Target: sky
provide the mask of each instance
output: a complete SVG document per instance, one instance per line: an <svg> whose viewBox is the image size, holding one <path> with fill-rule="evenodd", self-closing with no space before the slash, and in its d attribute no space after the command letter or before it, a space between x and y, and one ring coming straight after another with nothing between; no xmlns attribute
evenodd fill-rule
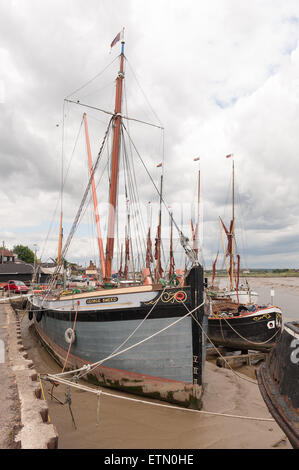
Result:
<svg viewBox="0 0 299 470"><path fill-rule="evenodd" d="M114 84L119 65L120 42L111 49L110 44L120 30L125 27L126 82L127 116L163 126L164 130L130 121L130 128L155 183L159 186L160 170L156 165L163 160L163 194L167 206L173 210L179 226L190 237L190 221L197 195L197 176L200 168L200 238L203 263L206 268L211 267L217 252L223 252L223 240L219 226L220 216L228 227L231 215L232 160L235 166L235 217L237 245L243 267L299 268L299 186L297 182L299 171L299 4L297 0L254 0L247 2L236 0L170 0L85 0L0 0L0 221L0 243L11 249L16 244L28 245L44 263L57 256L61 179L65 178L63 197L64 237L65 242L88 181L87 155L80 123L83 112L87 113L94 162L110 116L63 101L66 97L113 112ZM96 256L95 228L86 228L94 218L89 207L68 251L67 259L85 265ZM157 196L138 161L136 171L143 210L147 213L149 202L157 206ZM99 209L104 234L106 210L104 200L107 183L100 182L100 171L104 171L104 159L99 168ZM163 212L163 238L169 237L169 217ZM80 135L76 151L72 151L79 131Z"/></svg>

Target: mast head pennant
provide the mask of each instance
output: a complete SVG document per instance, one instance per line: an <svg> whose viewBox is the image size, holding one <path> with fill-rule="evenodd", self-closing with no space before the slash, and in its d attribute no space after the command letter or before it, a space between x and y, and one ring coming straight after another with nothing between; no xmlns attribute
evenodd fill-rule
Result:
<svg viewBox="0 0 299 470"><path fill-rule="evenodd" d="M119 32L112 42L110 47L112 48L120 39L121 37L121 32Z"/></svg>

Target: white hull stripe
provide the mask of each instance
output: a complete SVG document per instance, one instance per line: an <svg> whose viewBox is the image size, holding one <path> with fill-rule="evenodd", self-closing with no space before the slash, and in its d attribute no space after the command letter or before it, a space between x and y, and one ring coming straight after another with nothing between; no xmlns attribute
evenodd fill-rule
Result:
<svg viewBox="0 0 299 470"><path fill-rule="evenodd" d="M286 326L284 326L284 330L292 336L297 339L299 339L299 334L297 334L297 333Z"/></svg>

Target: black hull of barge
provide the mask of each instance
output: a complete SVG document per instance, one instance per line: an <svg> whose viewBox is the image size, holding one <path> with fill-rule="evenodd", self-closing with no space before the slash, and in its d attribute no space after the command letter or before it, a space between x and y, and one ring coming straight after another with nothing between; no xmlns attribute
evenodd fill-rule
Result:
<svg viewBox="0 0 299 470"><path fill-rule="evenodd" d="M229 349L246 351L249 350L255 350L267 352L277 343L281 330L281 316L276 312L266 313L263 319L260 315L247 317L221 318L209 318L208 323L208 336L213 345L218 346L222 346Z"/></svg>
<svg viewBox="0 0 299 470"><path fill-rule="evenodd" d="M99 385L118 389L126 392L167 401L174 404L200 409L202 405L203 381L203 369L205 358L205 344L202 330L204 321L203 292L203 273L202 266L192 268L187 279L188 286L166 290L162 296L159 290L157 297L148 302L141 302L141 307L135 308L104 310L94 309L81 311L57 309L47 309L32 305L30 310L31 320L34 315L36 331L45 347L61 366L65 365L68 357L67 368L77 369L87 364L92 364L100 358L108 356L115 348L115 337L118 345L131 334L136 325L131 323L145 319L149 312L156 306L147 320L147 337L161 329L161 321L165 324L164 320L180 319L186 317L186 308L194 313L178 325L179 331L173 336L157 336L156 350L151 346L151 342L144 344L138 355L122 355L122 362L117 362L117 357L111 359L88 374L86 378ZM74 323L76 317L76 336L68 356L68 345L65 341L64 334ZM175 297L177 293L184 294L184 299ZM144 339L144 333L140 333L140 339ZM111 338L114 343L108 344ZM181 346L182 355L179 354Z"/></svg>
<svg viewBox="0 0 299 470"><path fill-rule="evenodd" d="M293 448L299 449L299 325L297 321L285 324L280 340L270 353L266 362L259 367L256 372L259 388L265 402L271 414L288 438Z"/></svg>

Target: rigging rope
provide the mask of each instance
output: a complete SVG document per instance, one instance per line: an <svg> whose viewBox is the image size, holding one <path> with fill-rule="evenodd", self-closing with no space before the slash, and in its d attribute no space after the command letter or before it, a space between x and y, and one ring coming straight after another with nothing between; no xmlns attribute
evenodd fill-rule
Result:
<svg viewBox="0 0 299 470"><path fill-rule="evenodd" d="M118 58L118 56L114 58L112 62L105 67L102 71L98 73L91 79L77 89L73 92L66 96L66 99L70 97L79 91L87 86L104 73Z"/></svg>
<svg viewBox="0 0 299 470"><path fill-rule="evenodd" d="M90 105L82 103L79 101L76 102L76 101L65 99L65 101L71 103L81 106L99 111L112 116L113 118L115 115L115 113ZM148 125L149 126L155 127L158 128L163 129L163 127L152 123L149 123L145 121L139 119L128 117L129 116L120 115L122 119L130 120L133 121Z"/></svg>
<svg viewBox="0 0 299 470"><path fill-rule="evenodd" d="M136 332L142 325L149 316L157 304L158 302L162 297L167 287L168 286L165 286L161 294L154 303L152 307L146 315L145 317L127 338L127 339L122 342L113 352L112 354L113 354L118 351L121 347L125 345L128 341Z"/></svg>
<svg viewBox="0 0 299 470"><path fill-rule="evenodd" d="M134 148L139 158L149 177L154 187L161 199L161 201L165 207L169 215L173 222L173 223L180 235L181 244L183 247L187 256L193 263L193 265L199 265L196 254L189 244L188 245L189 239L185 237L183 233L177 224L175 220L171 211L170 211L168 206L156 185L145 164L142 158L130 136L127 131L126 126L122 123L124 129L125 129L129 139L131 141Z"/></svg>
<svg viewBox="0 0 299 470"><path fill-rule="evenodd" d="M202 410L193 410L185 408L174 407L174 406L148 402L144 400L141 400L125 397L116 396L112 394L87 387L62 378L63 375L69 375L70 373L85 372L84 374L80 374L75 377L76 379L81 378L87 373L94 369L105 361L109 359L125 352L139 345L166 330L183 319L190 315L199 325L202 331L206 336L209 341L211 341L198 320L193 314L205 304L205 299L200 305L190 311L184 302L183 303L188 312L188 313L171 324L150 336L121 351L114 353L102 360L88 366L83 366L82 368L64 373L54 374L47 374L46 378L50 380L54 380L67 386L98 394L97 418L97 422L99 422L99 417L100 395L105 395L142 403L156 406L160 406L183 411L188 411L217 416L262 421L275 421L271 418L259 418L236 415L232 415L224 413L211 412ZM251 383L257 384L257 382L241 377L228 364L233 373L240 378ZM215 348L219 352L219 356L223 357L219 351ZM130 335L132 336L137 329ZM124 341L127 342L129 337ZM155 307L156 303L151 310ZM223 358L226 363L227 361Z"/></svg>
<svg viewBox="0 0 299 470"><path fill-rule="evenodd" d="M262 345L267 343L271 341L278 333L281 333L281 330L277 330L273 336L267 340L263 342L257 342L251 341L242 336L238 331L233 328L230 324L227 319L223 318L219 318L221 324L221 320L224 320L228 325L240 338L244 340L250 344L258 345Z"/></svg>
<svg viewBox="0 0 299 470"><path fill-rule="evenodd" d="M227 365L228 367L235 375L243 380L253 383L257 385L257 381L255 381L248 379L244 376L243 377L241 376L233 369L225 358L218 349L213 342L209 337L207 333L204 329L201 324L198 320L193 314L192 317L200 327L203 333L207 339L212 345L215 349L219 355L224 361ZM189 312L189 310L186 304L183 301L183 304L188 312Z"/></svg>
<svg viewBox="0 0 299 470"><path fill-rule="evenodd" d="M113 117L110 120L103 140L92 172L90 176L88 184L85 191L79 208L66 242L62 250L61 259L65 258L68 249L73 236L78 224L79 219L81 215L83 207L85 203L90 190L92 180L97 167L100 160L105 143L113 121ZM43 300L44 301L47 297L47 296L51 291L53 289L56 282L56 278L60 270L60 265L57 265L53 274L52 280L49 285L49 287Z"/></svg>
<svg viewBox="0 0 299 470"><path fill-rule="evenodd" d="M63 175L63 161L62 164L61 174L62 172L61 179L62 183L61 184L60 194L60 198L57 199L56 206L54 210L52 218L44 244L41 253L40 257L42 260L44 254L49 237L51 232L56 215L57 210L59 202L61 203L61 212L62 210L62 196L66 181L74 154L78 141L82 126L83 120L83 118L82 118L77 135L73 149L73 150L70 157L68 166L65 175ZM64 147L62 143L62 161L64 158ZM64 106L63 108L63 135L64 133Z"/></svg>
<svg viewBox="0 0 299 470"><path fill-rule="evenodd" d="M133 208L134 212L131 217L131 220L135 227L137 250L142 256L143 264L145 264L145 257L144 259L146 248L146 233L141 213L140 201L134 166L131 154L131 163L125 144L124 140L123 129L122 128L123 144L123 162L125 182L125 187L129 194L129 207ZM131 256L134 256L133 252ZM140 228L139 225L139 220L140 222ZM130 238L131 240L131 233Z"/></svg>
<svg viewBox="0 0 299 470"><path fill-rule="evenodd" d="M144 91L141 86L133 69L128 59L125 57L128 64L132 73L134 78L135 78L136 82L140 89L150 109L155 117L159 122L161 125L162 127L162 123L158 116L152 107Z"/></svg>

